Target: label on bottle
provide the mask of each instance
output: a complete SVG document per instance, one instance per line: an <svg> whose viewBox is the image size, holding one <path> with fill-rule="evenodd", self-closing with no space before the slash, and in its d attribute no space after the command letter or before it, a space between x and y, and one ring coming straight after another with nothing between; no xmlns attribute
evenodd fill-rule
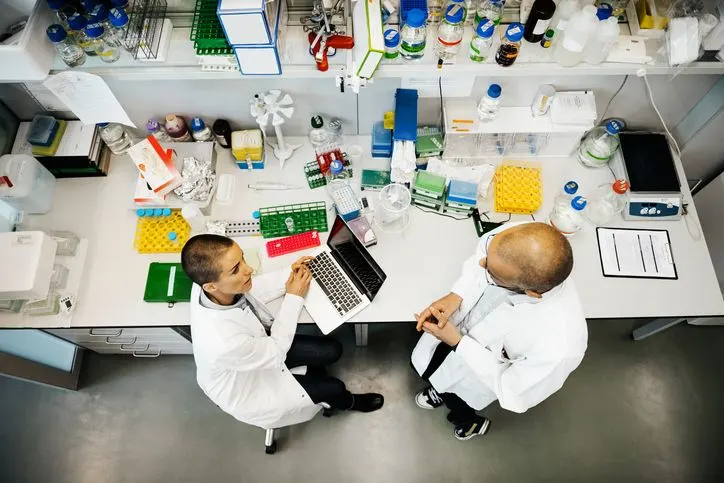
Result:
<svg viewBox="0 0 724 483"><path fill-rule="evenodd" d="M410 43L403 41L400 45L401 49L405 52L410 53L419 53L424 51L426 45L425 41L417 43Z"/></svg>
<svg viewBox="0 0 724 483"><path fill-rule="evenodd" d="M542 20L539 19L536 23L536 24L533 30L533 35L541 35L545 33L549 26L552 19Z"/></svg>
<svg viewBox="0 0 724 483"><path fill-rule="evenodd" d="M566 29L568 22L568 20L562 20L564 19L560 20L559 21L555 29L559 31L562 31Z"/></svg>
<svg viewBox="0 0 724 483"><path fill-rule="evenodd" d="M581 52L585 46L575 40L565 36L562 42L562 47L567 50L573 52Z"/></svg>

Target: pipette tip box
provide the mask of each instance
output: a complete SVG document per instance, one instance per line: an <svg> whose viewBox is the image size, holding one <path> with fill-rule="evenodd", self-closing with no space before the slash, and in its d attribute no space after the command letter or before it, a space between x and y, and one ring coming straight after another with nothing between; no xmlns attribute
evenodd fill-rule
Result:
<svg viewBox="0 0 724 483"><path fill-rule="evenodd" d="M452 202L453 203L463 205L468 205L471 207L475 206L477 202L477 186L475 183L458 180L451 180L448 187L447 200L448 203Z"/></svg>

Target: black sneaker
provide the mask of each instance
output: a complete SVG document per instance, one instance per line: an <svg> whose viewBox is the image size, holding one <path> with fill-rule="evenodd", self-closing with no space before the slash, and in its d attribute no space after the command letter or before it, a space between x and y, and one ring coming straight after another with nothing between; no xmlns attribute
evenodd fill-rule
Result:
<svg viewBox="0 0 724 483"><path fill-rule="evenodd" d="M490 422L487 418L481 417L476 417L476 419L468 423L457 425L454 430L454 435L457 440L465 441L473 438L476 436L484 435L489 431Z"/></svg>
<svg viewBox="0 0 724 483"><path fill-rule="evenodd" d="M353 394L353 402L350 410L362 412L372 412L381 408L384 403L384 398L381 394L375 393L365 393L363 394Z"/></svg>
<svg viewBox="0 0 724 483"><path fill-rule="evenodd" d="M417 393L415 397L415 401L418 407L425 409L435 409L439 407L443 404L443 400L435 389L431 386Z"/></svg>

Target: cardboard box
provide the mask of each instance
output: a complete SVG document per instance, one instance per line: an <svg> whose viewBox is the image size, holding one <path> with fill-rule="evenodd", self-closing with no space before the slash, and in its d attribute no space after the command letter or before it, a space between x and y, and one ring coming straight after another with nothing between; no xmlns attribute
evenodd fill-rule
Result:
<svg viewBox="0 0 724 483"><path fill-rule="evenodd" d="M128 153L141 174L152 190L156 194L162 196L166 195L182 183L182 179L175 165L176 159L176 154L172 149L164 150L154 136L148 136L146 139L129 148Z"/></svg>

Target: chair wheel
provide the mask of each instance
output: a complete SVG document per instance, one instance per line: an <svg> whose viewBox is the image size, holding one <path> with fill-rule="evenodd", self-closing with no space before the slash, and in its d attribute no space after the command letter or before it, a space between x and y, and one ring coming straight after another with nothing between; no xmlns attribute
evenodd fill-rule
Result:
<svg viewBox="0 0 724 483"><path fill-rule="evenodd" d="M265 447L265 453L268 454L273 454L276 452L277 448L277 442L275 441L270 445Z"/></svg>
<svg viewBox="0 0 724 483"><path fill-rule="evenodd" d="M330 408L325 408L324 410L323 408L322 414L323 416L328 418L333 416L333 410Z"/></svg>

